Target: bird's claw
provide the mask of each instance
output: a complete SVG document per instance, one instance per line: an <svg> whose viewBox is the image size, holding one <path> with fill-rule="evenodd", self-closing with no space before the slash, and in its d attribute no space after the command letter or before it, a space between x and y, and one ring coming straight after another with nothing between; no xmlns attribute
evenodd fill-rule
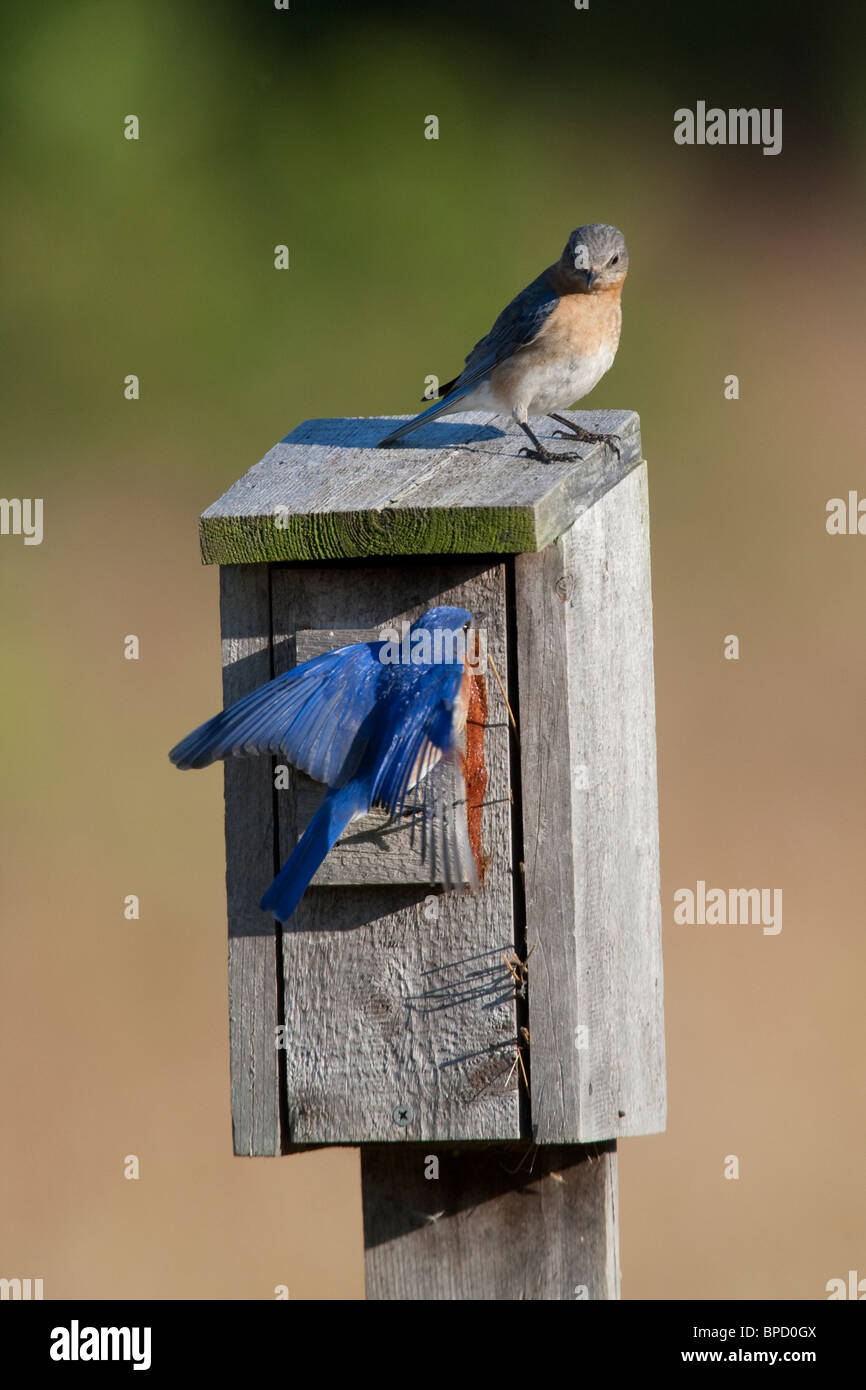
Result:
<svg viewBox="0 0 866 1390"><path fill-rule="evenodd" d="M518 453L518 457L523 457L544 463L548 463L553 461L553 456L546 451L539 451L532 449L527 446L523 446Z"/></svg>
<svg viewBox="0 0 866 1390"><path fill-rule="evenodd" d="M579 461L583 458L580 453L571 451L563 453L551 453L546 450L536 451L525 446L519 450L518 456L528 458L546 464L568 461Z"/></svg>
<svg viewBox="0 0 866 1390"><path fill-rule="evenodd" d="M622 442L621 437L615 434L604 435L600 434L585 438L573 431L568 431L561 429L555 429L552 436L564 439L573 439L577 438L586 443L606 443L620 460L622 454Z"/></svg>

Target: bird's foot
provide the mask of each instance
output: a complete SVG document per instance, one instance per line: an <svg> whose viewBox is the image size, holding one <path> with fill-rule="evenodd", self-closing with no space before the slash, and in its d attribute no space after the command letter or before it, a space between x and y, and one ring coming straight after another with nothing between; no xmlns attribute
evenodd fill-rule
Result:
<svg viewBox="0 0 866 1390"><path fill-rule="evenodd" d="M612 433L598 433L585 430L572 422L563 420L561 423L567 428L554 429L553 436L565 439L575 439L585 443L605 443L614 451L618 459L622 456L622 441L620 436ZM557 419L561 417L551 417Z"/></svg>
<svg viewBox="0 0 866 1390"><path fill-rule="evenodd" d="M582 456L578 452L552 453L542 446L537 449L531 449L525 446L519 450L518 457L523 457L544 463L553 463L561 461L573 461L580 460Z"/></svg>

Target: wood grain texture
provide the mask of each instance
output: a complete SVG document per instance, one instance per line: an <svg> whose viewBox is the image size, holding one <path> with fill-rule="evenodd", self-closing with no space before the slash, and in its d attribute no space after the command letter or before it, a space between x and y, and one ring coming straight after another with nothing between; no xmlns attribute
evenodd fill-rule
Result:
<svg viewBox="0 0 866 1390"><path fill-rule="evenodd" d="M593 1147L508 1145L452 1147L375 1145L361 1148L367 1298L373 1300L605 1300L618 1298L620 1286L615 1145ZM438 1179L427 1179L431 1156L438 1158Z"/></svg>
<svg viewBox="0 0 866 1390"><path fill-rule="evenodd" d="M580 1142L661 1131L665 1123L665 1076L651 598L646 467L631 471L540 556L521 556L515 561L520 701L527 947L536 947L530 963L529 995L533 1135L539 1143Z"/></svg>
<svg viewBox="0 0 866 1390"><path fill-rule="evenodd" d="M538 436L553 452L576 454L571 460L546 464L519 456L527 438L512 419L483 412L469 412L429 423L401 446L384 450L374 447L400 417L307 420L273 448L201 516L200 529L202 560L219 564L377 556L529 553L543 549L636 464L640 450L638 416L629 411L577 411L564 413L589 431L618 433L623 443L621 460L604 444L576 444L552 437L557 425L548 419L536 422Z"/></svg>
<svg viewBox="0 0 866 1390"><path fill-rule="evenodd" d="M443 1137L453 1139L520 1137L516 1074L509 1078L517 1030L514 993L502 955L514 942L509 784L509 745L504 706L491 698L493 712L484 736L489 779L482 819L482 840L491 863L479 895L437 894L429 884L310 888L283 932L289 1128L292 1143L351 1143ZM310 569L276 568L272 573L274 656L277 673L295 664L298 632L308 629L367 629L414 618L437 602L467 607L487 629L489 648L506 669L504 566L471 560L439 564ZM297 833L294 797L284 792L279 799L280 859L288 857ZM395 1121L394 1111L408 1108L408 1123Z"/></svg>
<svg viewBox="0 0 866 1390"><path fill-rule="evenodd" d="M275 839L271 758L228 758L224 770L229 944L228 950L231 1096L234 1152L245 1155L280 1153L278 1053L274 1043L277 1018L277 938L272 917L258 910L258 897L250 888L268 884L273 876ZM226 566L221 572L221 612L224 705L230 704L271 678L269 568L262 566Z"/></svg>

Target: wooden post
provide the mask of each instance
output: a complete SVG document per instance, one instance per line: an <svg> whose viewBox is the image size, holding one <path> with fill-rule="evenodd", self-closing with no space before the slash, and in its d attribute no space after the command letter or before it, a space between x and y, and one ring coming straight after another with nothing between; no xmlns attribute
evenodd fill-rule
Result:
<svg viewBox="0 0 866 1390"><path fill-rule="evenodd" d="M647 486L636 415L628 412L575 412L584 428L620 434L622 457L602 445L585 446L583 459L546 465L520 457L522 436L501 418L476 412L428 426L410 449L378 451L388 420L309 420L276 446L200 518L203 559L221 564L225 702L324 649L364 638L442 602L472 610L518 714L519 737L510 732L503 698L492 680L478 690L485 776L480 842L488 866L477 896L445 894L428 880L407 831L376 812L349 830L325 862L289 924L279 929L256 905L314 810L323 790L270 759L231 759L225 777L233 1130L237 1154L275 1154L323 1144L361 1145L368 1298L617 1298L616 1138L664 1129L665 1095Z"/></svg>

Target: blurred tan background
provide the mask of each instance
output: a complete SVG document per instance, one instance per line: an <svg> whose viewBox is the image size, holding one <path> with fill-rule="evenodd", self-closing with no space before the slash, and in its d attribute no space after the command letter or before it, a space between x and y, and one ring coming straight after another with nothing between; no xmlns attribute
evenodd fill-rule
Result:
<svg viewBox="0 0 866 1390"><path fill-rule="evenodd" d="M5 6L1 20L6 281L2 495L45 498L44 544L1 537L3 689L0 1276L43 1277L46 1297L268 1298L284 1283L293 1298L362 1298L363 1264L358 1155L349 1149L274 1160L232 1158L229 1113L221 774L178 778L166 750L220 704L217 573L198 564L196 516L294 424L309 416L412 411L429 373L450 376L508 298L557 255L575 224L602 219L623 227L632 252L620 356L587 404L638 409L650 468L670 1108L668 1133L621 1145L623 1293L626 1298L824 1298L827 1279L866 1269L863 1199L864 537L826 535L825 503L866 485L860 440L863 354L862 93L854 82L859 13L739 3L697 17L686 5L645 6L481 5L458 24L456 4L401 17L384 5L272 7L82 3ZM784 108L784 152L673 145L673 110L696 103ZM673 892L697 883L784 889L784 928L675 926ZM140 894L141 921L123 920L126 894ZM273 247L288 243L292 269L274 271ZM124 1155L140 1156L140 1181L123 1180ZM127 633L140 636L141 660L122 660ZM724 636L739 635L740 661L723 660ZM126 374L140 376L141 400L123 399ZM122 138L128 113L142 122L137 143ZM440 140L423 139L427 114L440 116ZM739 376L740 400L723 399L727 374ZM724 1180L727 1154L739 1156L740 1180Z"/></svg>

